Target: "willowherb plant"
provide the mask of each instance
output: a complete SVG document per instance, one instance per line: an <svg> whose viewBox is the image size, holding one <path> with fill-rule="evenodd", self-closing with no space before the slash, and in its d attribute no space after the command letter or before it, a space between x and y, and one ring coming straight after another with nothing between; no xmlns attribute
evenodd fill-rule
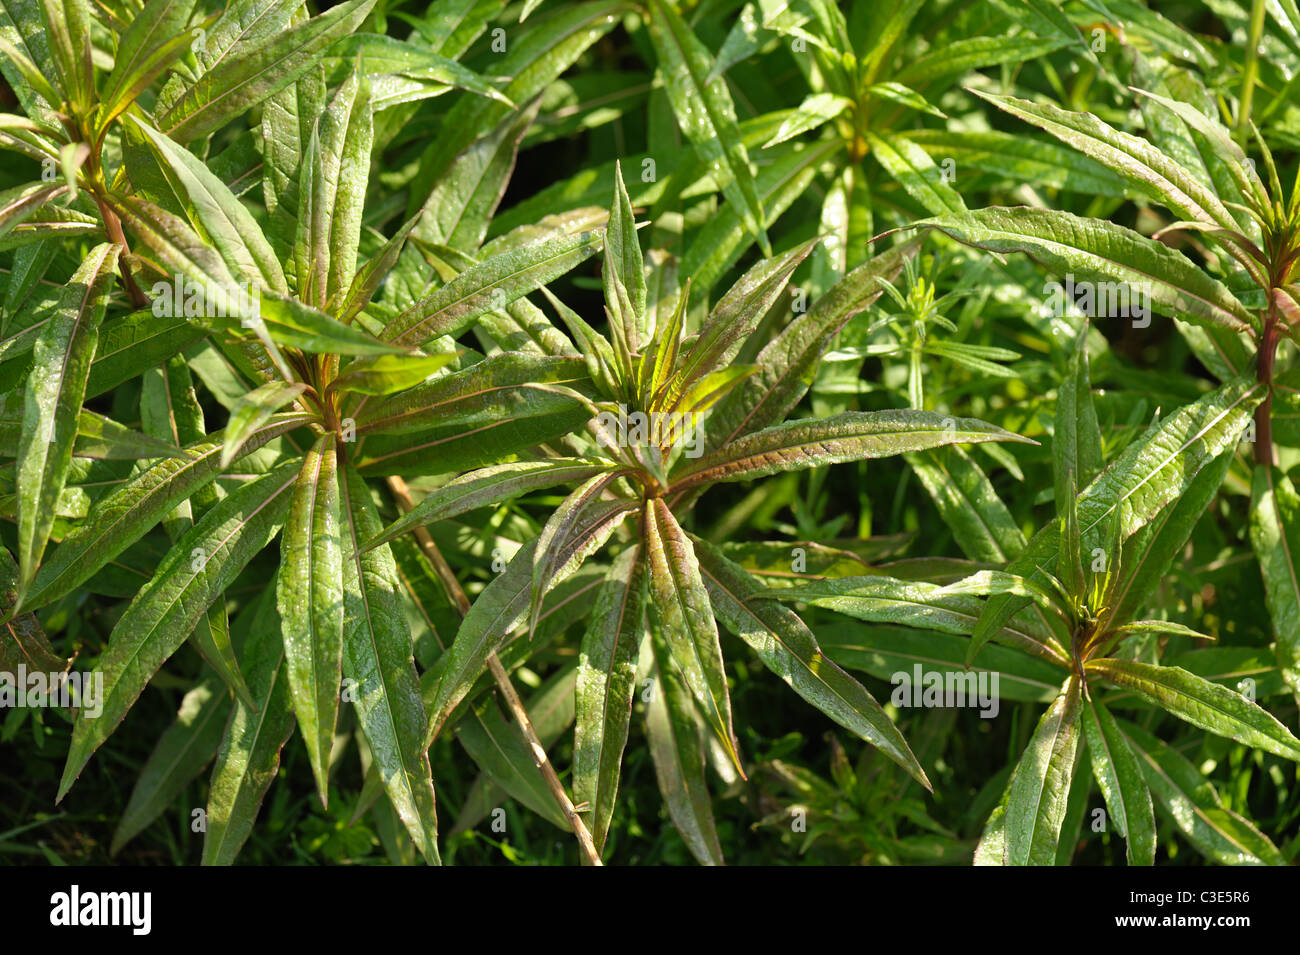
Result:
<svg viewBox="0 0 1300 955"><path fill-rule="evenodd" d="M332 859L520 859L568 829L585 864L628 858L750 860L737 821L774 855L886 863L1069 864L1076 856L1148 866L1188 845L1212 862L1281 864L1294 860L1300 644L1295 335L1300 309L1300 182L1288 101L1300 63L1300 18L1291 2L1211 11L1252 43L1229 76L1230 43L1192 34L1140 3L774 2L440 0L427 5L352 0L317 13L296 0L0 0L0 144L14 160L0 180L0 514L0 673L86 671L101 699L53 718L0 700L4 744L32 722L34 787L66 808L109 798L78 779L131 769L131 796L96 811L115 823L109 855L164 828L179 807L205 864L228 864L293 826ZM1011 727L998 741L941 698L923 715L886 687L920 671L953 684L986 676ZM800 749L807 721L835 731L827 760ZM1081 828L1091 798L1123 841ZM646 838L647 804L681 836ZM161 734L147 723L161 697L178 715ZM58 779L40 776L52 744L64 766ZM283 775L315 797L292 802Z"/></svg>

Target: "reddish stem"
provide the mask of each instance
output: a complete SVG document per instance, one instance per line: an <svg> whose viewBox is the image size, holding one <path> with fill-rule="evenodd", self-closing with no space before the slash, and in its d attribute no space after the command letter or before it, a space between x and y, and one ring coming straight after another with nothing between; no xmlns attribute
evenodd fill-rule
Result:
<svg viewBox="0 0 1300 955"><path fill-rule="evenodd" d="M1277 309L1270 290L1270 299L1266 315L1263 335L1257 355L1257 380L1266 386L1265 396L1254 412L1255 429L1254 462L1270 466L1275 463L1271 430L1272 385L1276 350L1278 342Z"/></svg>

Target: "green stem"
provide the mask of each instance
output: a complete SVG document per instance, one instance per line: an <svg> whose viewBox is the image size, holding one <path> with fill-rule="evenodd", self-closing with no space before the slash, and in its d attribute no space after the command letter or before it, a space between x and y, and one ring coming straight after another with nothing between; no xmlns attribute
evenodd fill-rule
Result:
<svg viewBox="0 0 1300 955"><path fill-rule="evenodd" d="M1266 9L1265 0L1253 0L1246 57L1243 73L1236 126L1237 139L1244 145L1252 110L1253 95L1258 76L1258 50L1262 36Z"/></svg>

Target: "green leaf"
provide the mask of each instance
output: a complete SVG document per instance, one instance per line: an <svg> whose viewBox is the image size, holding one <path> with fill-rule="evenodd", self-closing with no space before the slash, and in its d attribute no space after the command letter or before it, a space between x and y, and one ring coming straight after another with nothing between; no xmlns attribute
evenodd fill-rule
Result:
<svg viewBox="0 0 1300 955"><path fill-rule="evenodd" d="M333 434L320 437L302 462L282 536L282 563L277 586L277 606L281 622L288 683L293 710L305 742L323 807L328 805L330 759L339 709L343 647L343 573L336 443Z"/></svg>
<svg viewBox="0 0 1300 955"><path fill-rule="evenodd" d="M1106 658L1087 661L1087 669L1199 728L1300 763L1300 743L1287 728L1269 713L1232 690L1176 667L1158 666L1127 660Z"/></svg>
<svg viewBox="0 0 1300 955"><path fill-rule="evenodd" d="M369 355L400 354L404 349L383 343L361 329L343 324L320 311L293 298L264 291L259 295L259 312L268 333L277 343L316 353L365 356Z"/></svg>
<svg viewBox="0 0 1300 955"><path fill-rule="evenodd" d="M231 865L251 833L262 802L277 774L281 749L292 733L294 723L284 662L280 622L272 597L276 588L274 580L264 592L245 647L245 665L249 686L257 705L255 709L237 700L220 746L209 787L202 861L203 865Z"/></svg>
<svg viewBox="0 0 1300 955"><path fill-rule="evenodd" d="M1084 735L1093 771L1116 829L1126 840L1128 865L1154 865L1156 843L1156 830L1151 798L1139 760L1111 714L1097 701L1085 697L1083 723Z"/></svg>
<svg viewBox="0 0 1300 955"><path fill-rule="evenodd" d="M26 386L23 433L17 455L19 602L28 590L39 567L54 520L56 504L67 477L87 383L119 247L103 243L92 250L60 294L59 300L33 346L33 367Z"/></svg>
<svg viewBox="0 0 1300 955"><path fill-rule="evenodd" d="M1168 416L1131 444L1076 498L1083 553L1089 553L1097 546L1113 553L1112 528L1117 528L1120 543L1129 539L1193 486L1202 470L1237 443L1263 390L1253 380L1241 377ZM1031 538L1024 553L1006 568L1010 573L1027 578L1041 576L1040 569L1050 566L1058 556L1060 531L1058 523L1050 522ZM1027 605L1025 598L1005 596L991 598L972 637L969 660L973 660L991 632L995 632Z"/></svg>
<svg viewBox="0 0 1300 955"><path fill-rule="evenodd" d="M622 338L627 342L631 351L639 351L639 337L646 306L646 286L644 265L631 203L623 181L620 164L616 162L614 195L610 205L608 225L605 235L604 262L601 277L607 306L611 308L612 320L619 321L623 330ZM625 296L631 314L623 314L622 304Z"/></svg>
<svg viewBox="0 0 1300 955"><path fill-rule="evenodd" d="M1037 104L1021 99L975 91L977 95L1006 111L1045 130L1061 141L1108 167L1132 184L1144 195L1168 207L1181 220L1210 223L1235 232L1239 228L1230 213L1213 191L1179 165L1175 159L1144 139L1115 129L1090 113L1064 110L1050 104Z"/></svg>
<svg viewBox="0 0 1300 955"><path fill-rule="evenodd" d="M95 719L82 712L74 725L72 743L57 798L61 800L93 754L118 725L160 666L171 656L195 628L210 604L224 592L243 568L274 537L289 501L288 491L296 476L296 462L294 468L281 468L234 491L207 512L169 552L150 581L136 595L110 635L108 645L93 671L103 678L102 711Z"/></svg>
<svg viewBox="0 0 1300 955"><path fill-rule="evenodd" d="M1106 221L1082 218L1063 211L1046 209L990 207L961 214L952 214L919 222L918 227L936 229L965 244L993 252L1025 252L1056 275L1073 275L1078 280L1126 284L1131 307L1144 301L1139 296L1149 296L1149 306L1196 325L1217 326L1244 332L1254 329L1258 320L1220 283L1173 249L1132 230Z"/></svg>
<svg viewBox="0 0 1300 955"><path fill-rule="evenodd" d="M741 435L782 421L807 392L821 358L827 352L834 337L852 316L868 308L883 291L883 282L892 280L918 248L920 242L914 241L878 255L853 271L819 298L810 310L795 317L786 328L761 350L756 360L760 370L721 401L712 412L706 434L706 451L725 448Z"/></svg>
<svg viewBox="0 0 1300 955"><path fill-rule="evenodd" d="M1251 540L1264 580L1267 601L1276 640L1275 652L1282 677L1300 700L1300 578L1300 498L1290 480L1278 468L1258 463L1254 468L1251 513Z"/></svg>
<svg viewBox="0 0 1300 955"><path fill-rule="evenodd" d="M1065 375L1058 390L1055 412L1055 428L1053 436L1055 491L1058 513L1064 513L1075 495L1068 490L1087 487L1102 469L1101 433L1092 397L1088 357L1086 347L1090 324L1085 320L1075 342Z"/></svg>
<svg viewBox="0 0 1300 955"><path fill-rule="evenodd" d="M185 788L217 754L232 705L223 680L215 675L211 675L185 694L175 720L163 733L140 772L114 832L109 855L116 855L122 847L152 823L181 795Z"/></svg>
<svg viewBox="0 0 1300 955"><path fill-rule="evenodd" d="M1209 859L1224 865L1282 865L1286 862L1278 849L1245 817L1224 807L1212 784L1178 751L1134 724L1124 721L1115 721L1140 762L1150 790L1163 812L1196 849Z"/></svg>
<svg viewBox="0 0 1300 955"><path fill-rule="evenodd" d="M459 357L456 351L432 355L386 355L359 359L348 364L343 372L330 385L333 390L376 396L382 396L402 391L427 381L440 369L453 362Z"/></svg>
<svg viewBox="0 0 1300 955"><path fill-rule="evenodd" d="M1023 534L987 476L970 454L959 446L952 445L907 455L907 461L935 503L942 518L964 553L973 560L1002 564L1014 559L1023 551L1026 542Z"/></svg>
<svg viewBox="0 0 1300 955"><path fill-rule="evenodd" d="M404 611L396 565L387 545L363 552L360 544L376 535L382 527L363 480L348 467L340 480L342 525L344 622L343 637L343 674L354 683L352 703L391 802L406 829L428 864L440 864L435 799L425 741L426 716L412 654L411 636Z"/></svg>
<svg viewBox="0 0 1300 955"><path fill-rule="evenodd" d="M724 77L708 79L711 67L709 54L677 12L664 0L649 0L650 34L673 109L685 134L712 168L730 203L740 211L747 230L757 238L764 255L770 257L772 253L763 225L764 213L749 165L749 158L737 126L734 107Z"/></svg>
<svg viewBox="0 0 1300 955"><path fill-rule="evenodd" d="M423 205L414 234L425 242L441 244L471 254L482 246L494 213L503 196L515 166L520 142L535 120L542 101L539 96L524 108L509 114L488 134L480 138L458 155L439 179Z"/></svg>
<svg viewBox="0 0 1300 955"><path fill-rule="evenodd" d="M299 383L271 382L261 386L239 399L232 410L224 436L220 465L224 471L239 455L247 439L261 429L281 407L297 399L306 389L306 385Z"/></svg>
<svg viewBox="0 0 1300 955"><path fill-rule="evenodd" d="M159 461L106 496L93 508L86 521L65 538L39 572L33 585L29 603L37 607L48 605L80 586L154 527L176 508L212 482L220 472L220 456L224 446L219 433L214 440L183 449L178 457L170 457ZM283 415L272 419L244 443L244 453L250 453L278 436L307 423L307 415Z"/></svg>
<svg viewBox="0 0 1300 955"><path fill-rule="evenodd" d="M1012 776L1004 821L1006 863L1013 865L1051 865L1055 862L1059 837L1067 806L1067 800L1078 754L1081 691L1078 676L1071 676L1040 721Z"/></svg>
<svg viewBox="0 0 1300 955"><path fill-rule="evenodd" d="M463 272L428 297L419 301L393 319L384 330L383 340L401 345L419 345L444 335L458 336L477 317L489 311L505 308L508 304L565 274L600 249L603 241L603 230L554 237L489 257Z"/></svg>
<svg viewBox="0 0 1300 955"><path fill-rule="evenodd" d="M933 215L959 214L966 211L966 206L959 193L946 182L942 172L923 148L903 136L883 136L867 131L866 138L873 155L890 176L902 186L908 194Z"/></svg>
<svg viewBox="0 0 1300 955"><path fill-rule="evenodd" d="M195 0L149 0L120 37L114 59L113 69L104 84L99 97L100 105L99 124L102 128L127 109L144 90L190 47L194 39L187 27L195 8Z"/></svg>
<svg viewBox="0 0 1300 955"><path fill-rule="evenodd" d="M694 857L704 865L724 865L724 860L716 829L705 774L705 753L690 691L686 688L675 666L664 636L653 630L651 642L654 657L653 682L645 717L645 730L659 788L672 821Z"/></svg>
<svg viewBox="0 0 1300 955"><path fill-rule="evenodd" d="M590 806L591 834L598 851L604 846L613 815L621 771L622 756L628 738L641 642L645 634L646 566L643 548L636 544L620 554L611 567L597 595L591 618L581 643L576 686L576 722L572 773L575 799Z"/></svg>
<svg viewBox="0 0 1300 955"><path fill-rule="evenodd" d="M817 630L817 639L827 655L845 668L862 671L889 683L898 672L912 674L916 665L921 665L925 673L934 672L945 680L960 680L959 686L970 687L970 674L997 674L996 694L999 699L1049 703L1058 695L1061 676L1060 664L1034 658L1019 650L995 645L987 646L980 657L981 663L965 670L966 640L956 635L889 626L862 627L856 624L822 624ZM969 702L974 691L966 693Z"/></svg>
<svg viewBox="0 0 1300 955"><path fill-rule="evenodd" d="M877 748L902 767L927 789L931 788L923 768L883 709L862 685L823 654L814 635L794 612L774 601L759 582L707 542L692 536L712 610L725 627L745 641L768 667L809 703Z"/></svg>
<svg viewBox="0 0 1300 955"><path fill-rule="evenodd" d="M737 438L723 449L690 461L673 476L674 492L724 481L748 480L770 474L862 459L876 458L951 444L1002 440L1033 443L1028 439L980 421L922 411L904 410L877 412L845 412L822 419L794 420Z"/></svg>
<svg viewBox="0 0 1300 955"><path fill-rule="evenodd" d="M324 50L339 38L352 32L370 12L376 0L350 0L320 15L264 37L246 49L224 57L209 68L165 110L158 115L158 127L177 143L189 143L219 129L246 110L298 79L318 63Z"/></svg>
<svg viewBox="0 0 1300 955"><path fill-rule="evenodd" d="M463 620L452 646L439 661L441 672L429 703L429 726L425 741L432 741L456 707L466 696L486 665L487 656L501 648L510 635L526 621L531 601L534 560L537 542L535 538L518 550L506 567L478 596ZM628 501L612 501L594 512L583 527L567 539L560 553L552 558L557 569L552 579L554 586L577 570L583 560L602 546L622 523L634 505Z"/></svg>
<svg viewBox="0 0 1300 955"><path fill-rule="evenodd" d="M69 103L82 108L89 104L94 91L91 28L92 15L87 0L41 0L50 47L60 80L60 89Z"/></svg>
<svg viewBox="0 0 1300 955"><path fill-rule="evenodd" d="M554 458L541 461L512 462L481 469L459 476L425 497L417 505L387 528L375 539L366 543L365 547L372 547L392 540L418 527L425 526L483 507L493 505L542 488L582 482L611 467L607 462L574 458Z"/></svg>
<svg viewBox="0 0 1300 955"><path fill-rule="evenodd" d="M491 696L485 696L474 704L473 711L455 727L457 738L477 765L512 798L562 830L569 831L568 820L559 810L554 798L537 768L530 748L515 724L508 722Z"/></svg>
<svg viewBox="0 0 1300 955"><path fill-rule="evenodd" d="M43 182L24 184L0 192L0 236L8 234L20 223L42 206L67 192L69 187L64 183L49 183Z"/></svg>
<svg viewBox="0 0 1300 955"><path fill-rule="evenodd" d="M784 120L775 135L764 144L765 149L817 128L841 114L844 110L853 106L855 102L847 97L828 93L815 93L807 96L791 115Z"/></svg>
<svg viewBox="0 0 1300 955"><path fill-rule="evenodd" d="M299 297L309 304L323 306L334 296L348 288L354 277L361 232L361 220L369 174L374 128L369 84L363 75L354 70L327 105L304 159L304 178L300 181L298 201L298 238L295 244L296 278Z"/></svg>
<svg viewBox="0 0 1300 955"><path fill-rule="evenodd" d="M693 696L726 754L743 774L736 748L729 695L714 614L692 543L662 499L656 498L648 501L643 514L643 535L649 579L652 614L656 627L671 650L674 667Z"/></svg>
<svg viewBox="0 0 1300 955"><path fill-rule="evenodd" d="M708 374L731 364L764 317L781 296L794 272L822 239L818 237L807 241L776 257L762 260L746 272L717 303L703 322L698 336L682 358L674 384L667 396L670 400L683 394L689 385Z"/></svg>
<svg viewBox="0 0 1300 955"><path fill-rule="evenodd" d="M132 116L153 145L177 187L176 193L187 198L186 213L207 239L219 252L233 276L287 294L288 288L279 260L252 215L221 180L197 157L136 117Z"/></svg>

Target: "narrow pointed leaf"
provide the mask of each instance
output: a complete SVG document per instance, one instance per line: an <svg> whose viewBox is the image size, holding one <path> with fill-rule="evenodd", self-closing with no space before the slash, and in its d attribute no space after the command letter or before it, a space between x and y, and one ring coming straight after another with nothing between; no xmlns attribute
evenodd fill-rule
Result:
<svg viewBox="0 0 1300 955"><path fill-rule="evenodd" d="M342 673L343 631L342 551L341 547L336 445L334 435L321 437L303 460L282 536L282 564L278 579L277 606L281 622L288 683L294 713L306 744L322 805L328 807L330 757L338 714Z"/></svg>

